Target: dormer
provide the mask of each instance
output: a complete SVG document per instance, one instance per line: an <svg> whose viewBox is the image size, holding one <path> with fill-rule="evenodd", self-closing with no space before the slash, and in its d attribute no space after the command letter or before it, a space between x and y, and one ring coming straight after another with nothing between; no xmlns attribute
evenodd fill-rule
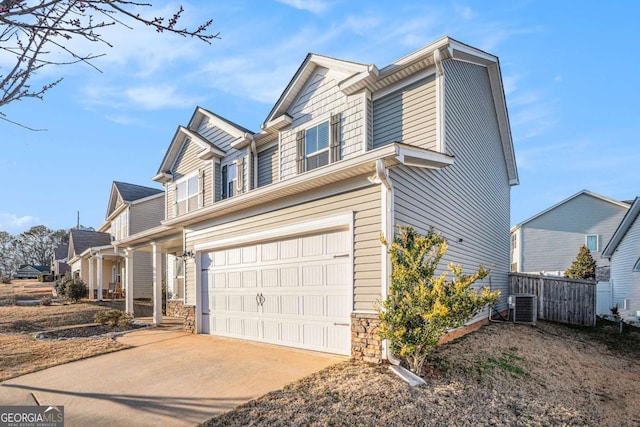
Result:
<svg viewBox="0 0 640 427"><path fill-rule="evenodd" d="M219 200L247 191L250 187L247 177L251 159L251 143L253 132L198 106L186 128L179 125L156 175L152 179L164 185L166 196L166 219L182 215L210 205Z"/></svg>

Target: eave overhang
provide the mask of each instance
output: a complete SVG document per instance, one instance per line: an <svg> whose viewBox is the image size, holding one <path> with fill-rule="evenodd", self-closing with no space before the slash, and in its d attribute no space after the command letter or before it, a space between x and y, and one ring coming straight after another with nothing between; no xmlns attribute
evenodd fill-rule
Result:
<svg viewBox="0 0 640 427"><path fill-rule="evenodd" d="M602 258L610 258L615 252L618 246L626 234L640 214L640 197L637 197L631 207L625 215L602 253Z"/></svg>
<svg viewBox="0 0 640 427"><path fill-rule="evenodd" d="M298 175L292 178L256 189L241 195L217 202L213 205L178 217L162 221L162 226L173 227L184 227L262 204L270 203L277 199L306 192L331 184L343 181L350 178L368 174L375 170L376 161L381 158L387 167L392 167L400 164L431 169L438 169L453 164L454 157L442 153L423 149L399 143L395 143L370 151L355 158L342 161Z"/></svg>

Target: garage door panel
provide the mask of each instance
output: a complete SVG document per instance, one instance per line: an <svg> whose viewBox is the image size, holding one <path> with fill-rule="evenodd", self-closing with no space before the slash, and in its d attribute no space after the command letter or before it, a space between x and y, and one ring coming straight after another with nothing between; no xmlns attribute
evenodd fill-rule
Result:
<svg viewBox="0 0 640 427"><path fill-rule="evenodd" d="M285 267L280 269L280 287L297 287L299 283L298 271L298 267Z"/></svg>
<svg viewBox="0 0 640 427"><path fill-rule="evenodd" d="M324 285L324 265L320 264L321 265L306 265L302 267L302 285L305 287L320 286Z"/></svg>
<svg viewBox="0 0 640 427"><path fill-rule="evenodd" d="M279 287L278 270L279 269L273 268L269 269L265 269L261 270L261 283L262 287Z"/></svg>
<svg viewBox="0 0 640 427"><path fill-rule="evenodd" d="M308 257L322 255L324 252L324 235L315 235L301 238L302 248L302 257Z"/></svg>
<svg viewBox="0 0 640 427"><path fill-rule="evenodd" d="M212 252L207 255L210 261L209 274L201 276L207 284L211 302L211 331L215 334L304 348L346 354L350 353L350 316L352 309L353 278L350 251L351 238L348 230L339 230L262 243L246 245ZM207 294L203 288L203 297Z"/></svg>
<svg viewBox="0 0 640 427"><path fill-rule="evenodd" d="M307 295L303 297L303 310L302 314L305 316L313 316L322 317L324 314L324 297L321 295Z"/></svg>
<svg viewBox="0 0 640 427"><path fill-rule="evenodd" d="M248 270L250 271L246 271L242 272L242 287L245 288L253 288L257 287L257 271L255 270Z"/></svg>
<svg viewBox="0 0 640 427"><path fill-rule="evenodd" d="M308 346L319 347L325 347L325 336L324 338L325 327L320 325L310 324L304 324L303 327L303 343Z"/></svg>
<svg viewBox="0 0 640 427"><path fill-rule="evenodd" d="M284 295L280 297L281 305L281 313L287 315L300 315L300 300L299 296L295 295Z"/></svg>

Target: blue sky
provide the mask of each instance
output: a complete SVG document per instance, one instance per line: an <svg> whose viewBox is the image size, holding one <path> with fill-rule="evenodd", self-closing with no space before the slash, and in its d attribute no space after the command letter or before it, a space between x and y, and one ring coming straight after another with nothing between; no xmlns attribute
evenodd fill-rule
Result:
<svg viewBox="0 0 640 427"><path fill-rule="evenodd" d="M640 61L636 53L640 38L636 20L640 10L639 2L480 1L414 2L315 0L241 1L184 2L186 23L196 25L211 17L222 38L211 45L166 34L159 35L145 27L109 29L105 36L115 47L88 45L72 39L72 46L85 52L107 54L94 62L103 72L81 65L52 68L39 74L40 83L63 76L63 82L48 93L43 101L29 100L13 103L1 110L9 119L47 131L35 133L0 120L0 223L0 230L16 234L40 223L54 229L74 227L78 210L83 225L99 227L104 221L112 180L157 186L150 178L155 174L178 125L186 125L198 104L256 132L308 51L382 67L445 34L496 55L500 58L521 184L512 188L512 226L584 188L622 201L640 195L640 152L637 144L640 133L638 72ZM153 9L142 11L149 16L169 15L179 4L155 1ZM0 67L8 66L0 56Z"/></svg>

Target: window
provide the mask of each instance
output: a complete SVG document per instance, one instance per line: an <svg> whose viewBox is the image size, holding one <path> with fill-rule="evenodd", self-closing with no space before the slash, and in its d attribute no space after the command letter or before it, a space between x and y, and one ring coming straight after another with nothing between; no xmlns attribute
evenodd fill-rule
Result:
<svg viewBox="0 0 640 427"><path fill-rule="evenodd" d="M178 182L176 185L176 203L177 209L176 214L179 215L192 211L198 208L198 176L197 174Z"/></svg>
<svg viewBox="0 0 640 427"><path fill-rule="evenodd" d="M598 235L587 235L585 244L588 249L592 252L596 252L599 250L598 245Z"/></svg>
<svg viewBox="0 0 640 427"><path fill-rule="evenodd" d="M511 236L511 246L512 250L515 250L517 246L517 234L515 233L514 232Z"/></svg>
<svg viewBox="0 0 640 427"><path fill-rule="evenodd" d="M305 131L305 170L309 171L329 163L329 122L324 122Z"/></svg>
<svg viewBox="0 0 640 427"><path fill-rule="evenodd" d="M305 130L301 129L296 132L296 154L297 172L300 174L340 160L341 156L341 113L331 114L330 119Z"/></svg>
<svg viewBox="0 0 640 427"><path fill-rule="evenodd" d="M633 268L633 271L636 272L640 272L640 259L638 259Z"/></svg>
<svg viewBox="0 0 640 427"><path fill-rule="evenodd" d="M222 189L221 194L222 194L221 198L224 199L234 196L234 187L236 182L237 174L237 167L235 163L231 163L231 164L223 166L221 172L222 178L221 176Z"/></svg>

